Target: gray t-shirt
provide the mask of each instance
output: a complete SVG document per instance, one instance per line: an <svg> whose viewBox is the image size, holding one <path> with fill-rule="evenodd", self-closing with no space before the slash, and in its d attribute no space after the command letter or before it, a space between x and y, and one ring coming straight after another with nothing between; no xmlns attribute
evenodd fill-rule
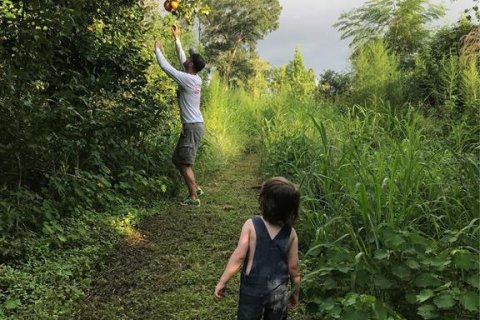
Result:
<svg viewBox="0 0 480 320"><path fill-rule="evenodd" d="M170 65L159 48L155 50L157 60L161 68L174 80L179 84L179 95L180 115L182 123L196 123L204 121L200 109L200 103L202 79L198 75L194 75L181 71L177 70ZM176 45L177 55L182 66L186 59L186 57L179 40L177 40Z"/></svg>

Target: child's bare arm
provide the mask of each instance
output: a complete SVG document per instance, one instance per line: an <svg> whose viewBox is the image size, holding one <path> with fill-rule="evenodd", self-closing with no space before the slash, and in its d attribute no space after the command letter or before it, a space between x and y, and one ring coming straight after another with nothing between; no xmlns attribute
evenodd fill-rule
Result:
<svg viewBox="0 0 480 320"><path fill-rule="evenodd" d="M246 257L248 251L249 245L249 239L250 231L253 226L252 221L249 219L244 225L242 229L239 241L237 247L230 257L230 258L224 271L215 289L215 298L222 298L224 294L223 292L225 287L227 283L239 270Z"/></svg>
<svg viewBox="0 0 480 320"><path fill-rule="evenodd" d="M300 290L299 287L301 279L300 273L298 253L298 237L296 233L295 229L292 228L292 238L288 253L288 263L290 278L292 286L297 287L293 294L290 298L290 307L296 307L298 304Z"/></svg>

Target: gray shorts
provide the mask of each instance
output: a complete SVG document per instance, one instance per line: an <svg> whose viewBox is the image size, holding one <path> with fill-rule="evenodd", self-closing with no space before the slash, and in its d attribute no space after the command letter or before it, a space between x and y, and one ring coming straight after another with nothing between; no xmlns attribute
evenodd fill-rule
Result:
<svg viewBox="0 0 480 320"><path fill-rule="evenodd" d="M197 123L189 123L183 124L182 130L178 141L172 157L172 162L177 165L180 164L193 165L195 161L197 151L204 133L204 125L201 121Z"/></svg>

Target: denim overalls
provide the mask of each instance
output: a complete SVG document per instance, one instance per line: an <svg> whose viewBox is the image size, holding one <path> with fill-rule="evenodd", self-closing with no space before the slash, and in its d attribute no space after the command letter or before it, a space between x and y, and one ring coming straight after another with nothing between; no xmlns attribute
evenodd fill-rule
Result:
<svg viewBox="0 0 480 320"><path fill-rule="evenodd" d="M289 278L288 263L288 247L291 230L291 226L285 225L272 240L263 221L260 216L254 216L252 221L255 228L256 238L256 243L252 266L250 273L246 276L245 271L247 263L244 263L241 279L239 308L237 318L237 320L248 320L267 319L269 320L286 319L287 315L288 301L288 282Z"/></svg>

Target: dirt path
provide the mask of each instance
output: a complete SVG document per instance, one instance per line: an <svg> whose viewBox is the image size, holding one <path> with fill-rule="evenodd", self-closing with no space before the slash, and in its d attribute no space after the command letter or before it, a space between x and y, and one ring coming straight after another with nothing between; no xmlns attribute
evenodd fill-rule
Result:
<svg viewBox="0 0 480 320"><path fill-rule="evenodd" d="M187 209L172 203L163 208L158 215L143 222L139 228L139 234L129 238L116 256L111 259L95 282L75 319L156 319L163 320L176 319L180 320L195 319L235 319L238 290L238 277L229 284L226 298L220 302L213 299L214 286L238 240L242 224L250 216L258 213L256 198L258 190L258 155L246 155L233 164L229 170L202 185L206 194L202 198L202 207L194 209ZM298 315L293 315L290 319L301 319Z"/></svg>

